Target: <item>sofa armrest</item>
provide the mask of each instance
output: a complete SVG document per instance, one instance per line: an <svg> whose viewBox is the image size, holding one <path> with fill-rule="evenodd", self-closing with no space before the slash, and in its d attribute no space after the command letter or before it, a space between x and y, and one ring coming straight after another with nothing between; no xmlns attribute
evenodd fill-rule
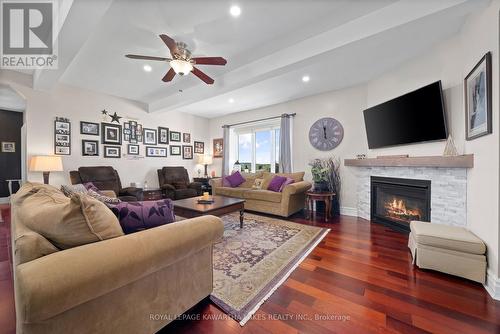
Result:
<svg viewBox="0 0 500 334"><path fill-rule="evenodd" d="M213 188L222 187L222 178L214 178L209 181L210 184Z"/></svg>
<svg viewBox="0 0 500 334"><path fill-rule="evenodd" d="M169 184L162 184L160 188L163 190L168 191L175 191L176 189L173 185Z"/></svg>
<svg viewBox="0 0 500 334"><path fill-rule="evenodd" d="M312 185L310 182L306 181L298 181L300 182L293 183L286 186L285 187L282 193L286 196L303 193L311 189Z"/></svg>
<svg viewBox="0 0 500 334"><path fill-rule="evenodd" d="M26 323L43 321L86 302L92 300L165 268L211 245L221 238L223 233L223 224L219 218L212 216L204 216L165 225L147 230L54 253L20 265L16 267L16 290L18 294L18 308L23 314L22 318Z"/></svg>
<svg viewBox="0 0 500 334"><path fill-rule="evenodd" d="M130 187L125 187L127 188L122 188L119 192L119 196L129 196L136 197L138 201L141 201L143 198L143 190L142 188Z"/></svg>
<svg viewBox="0 0 500 334"><path fill-rule="evenodd" d="M113 198L117 198L117 197L116 193L112 190L100 190L100 193L104 195L105 196Z"/></svg>

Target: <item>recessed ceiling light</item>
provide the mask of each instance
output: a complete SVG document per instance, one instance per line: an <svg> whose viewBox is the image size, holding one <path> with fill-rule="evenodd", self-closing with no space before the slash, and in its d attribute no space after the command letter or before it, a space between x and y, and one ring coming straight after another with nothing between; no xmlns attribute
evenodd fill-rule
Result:
<svg viewBox="0 0 500 334"><path fill-rule="evenodd" d="M233 17L237 17L240 16L241 12L241 8L239 6L235 5L234 5L230 7L230 13Z"/></svg>
<svg viewBox="0 0 500 334"><path fill-rule="evenodd" d="M309 82L310 81L310 77L308 75L304 75L302 78L302 81L305 82Z"/></svg>
<svg viewBox="0 0 500 334"><path fill-rule="evenodd" d="M149 65L144 65L143 67L144 71L149 72L153 71L152 70L152 67Z"/></svg>
<svg viewBox="0 0 500 334"><path fill-rule="evenodd" d="M229 103L233 103L236 101L232 98L229 98L228 101Z"/></svg>

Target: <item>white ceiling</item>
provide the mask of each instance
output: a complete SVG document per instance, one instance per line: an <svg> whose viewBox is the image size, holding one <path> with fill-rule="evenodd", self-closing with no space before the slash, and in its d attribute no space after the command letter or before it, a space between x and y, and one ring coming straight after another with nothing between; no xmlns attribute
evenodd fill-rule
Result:
<svg viewBox="0 0 500 334"><path fill-rule="evenodd" d="M182 111L209 118L278 103L301 97L350 86L367 81L421 53L458 32L468 14L490 2L479 0L299 0L180 1L74 0L60 33L60 70L49 75L38 71L34 76L34 86L45 90L57 81L138 101L150 112ZM229 60L226 66L198 66L216 81L214 85L207 85L192 75L184 77L176 76L170 84L160 81L169 68L168 63L127 59L123 55L130 53L157 56L168 56L168 50L157 35L165 33L177 40L186 42L195 55L222 56ZM235 2L242 8L242 14L237 19L229 15L229 8ZM306 84L302 83L301 77L307 74L312 79ZM142 70L146 63L154 69L149 73ZM231 97L235 103L227 102Z"/></svg>

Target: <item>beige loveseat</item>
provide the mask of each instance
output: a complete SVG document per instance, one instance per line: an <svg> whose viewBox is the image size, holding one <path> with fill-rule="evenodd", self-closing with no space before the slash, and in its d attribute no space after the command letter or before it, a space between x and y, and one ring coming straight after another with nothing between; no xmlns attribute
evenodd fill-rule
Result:
<svg viewBox="0 0 500 334"><path fill-rule="evenodd" d="M214 196L218 195L245 199L245 209L259 212L287 217L303 209L305 205L305 193L312 187L311 183L303 180L305 172L289 173L288 174L280 173L276 174L267 172L259 172L255 173L241 173L246 181L239 186L234 188L222 186L222 179L215 179L211 181ZM286 176L294 179L294 183L286 186L281 193L267 190L269 184L274 175ZM262 189L251 189L256 179L263 179Z"/></svg>
<svg viewBox="0 0 500 334"><path fill-rule="evenodd" d="M22 188L12 199L12 225L17 333L154 333L209 295L213 289L212 244L222 236L224 226L218 217L206 216L182 221L131 234L61 250L46 238L25 225L34 226L25 219L28 212L39 212L32 201L25 200L29 193L45 187L48 192L58 191L49 186L31 184L33 189ZM54 194L55 200L63 201L59 195ZM64 216L63 223L67 217L70 225L72 218Z"/></svg>

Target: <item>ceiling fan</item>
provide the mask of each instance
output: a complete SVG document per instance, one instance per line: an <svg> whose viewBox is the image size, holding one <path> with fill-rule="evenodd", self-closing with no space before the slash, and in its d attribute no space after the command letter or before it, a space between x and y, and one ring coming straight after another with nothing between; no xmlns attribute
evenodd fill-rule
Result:
<svg viewBox="0 0 500 334"><path fill-rule="evenodd" d="M183 76L188 74L191 72L207 84L213 84L214 80L193 65L224 65L227 63L226 59L219 57L191 57L191 51L187 49L187 45L182 42L177 42L170 37L164 34L158 35L168 47L172 58L166 58L160 57L129 54L126 55L127 58L135 59L161 61L167 62L170 64L171 68L161 80L165 82L170 82L176 74Z"/></svg>

